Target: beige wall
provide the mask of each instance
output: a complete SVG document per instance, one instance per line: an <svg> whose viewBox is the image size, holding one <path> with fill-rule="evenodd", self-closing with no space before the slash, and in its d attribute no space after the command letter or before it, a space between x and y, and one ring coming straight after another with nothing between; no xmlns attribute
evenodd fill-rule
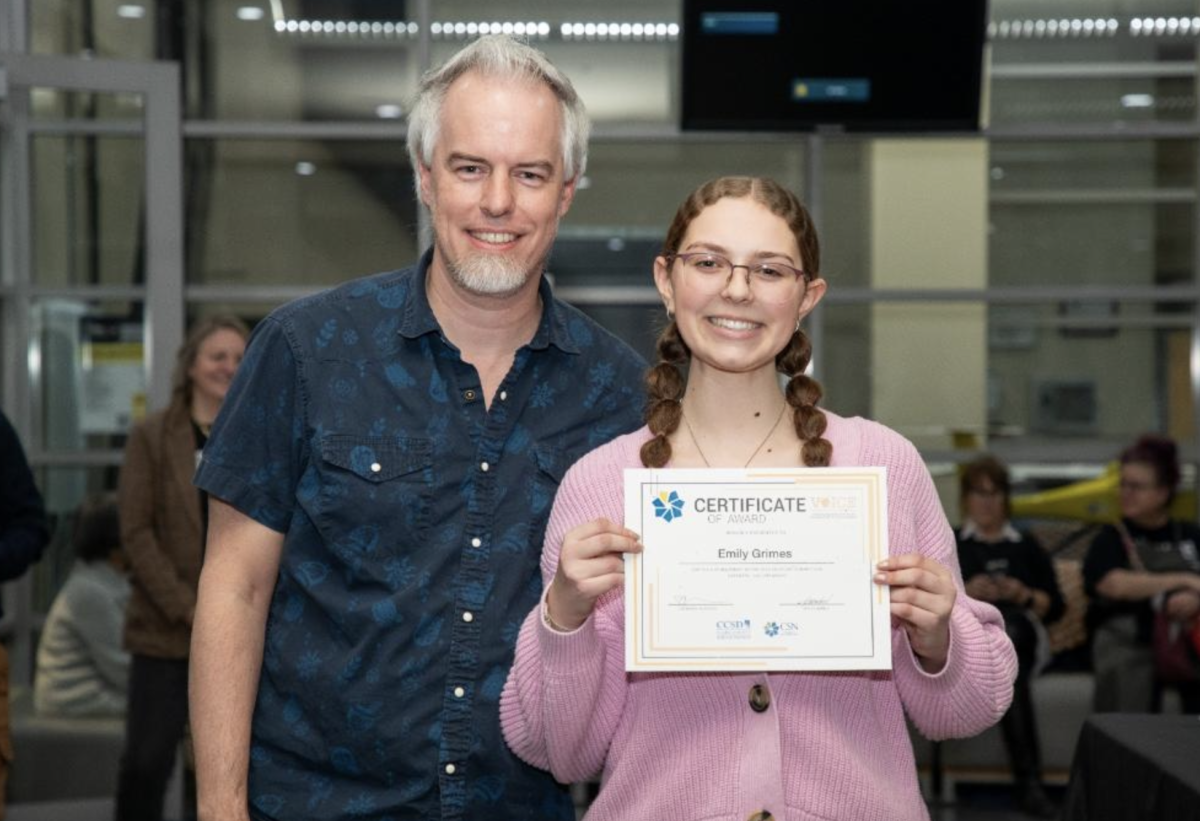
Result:
<svg viewBox="0 0 1200 821"><path fill-rule="evenodd" d="M869 186L871 283L875 289L938 288L983 288L987 282L987 145L982 139L895 140L876 140L870 147L869 169L864 183ZM884 419L922 447L945 448L952 444L952 431L983 432L986 424L986 306L977 303L961 304L898 303L872 306L872 416Z"/></svg>

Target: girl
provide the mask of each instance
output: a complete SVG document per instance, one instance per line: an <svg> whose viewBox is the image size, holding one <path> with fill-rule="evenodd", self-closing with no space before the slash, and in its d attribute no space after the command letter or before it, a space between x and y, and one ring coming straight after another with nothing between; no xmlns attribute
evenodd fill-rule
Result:
<svg viewBox="0 0 1200 821"><path fill-rule="evenodd" d="M816 232L804 207L791 193L769 179L729 177L701 185L679 208L653 272L670 321L658 341L659 362L648 374L648 426L589 453L568 472L554 502L542 560L547 595L524 623L500 708L506 740L519 756L566 782L604 776L589 819L925 819L904 712L932 739L975 734L1000 719L1011 699L1016 660L996 609L962 596L954 540L928 473L911 443L875 422L838 417L817 407L821 387L805 374L811 348L799 325L825 295ZM894 667L891 672L626 674L623 665L623 554L641 550L637 535L621 526L625 467L793 467L800 466L887 466L891 557L878 568L876 582L891 586ZM781 393L776 370L790 378Z"/></svg>

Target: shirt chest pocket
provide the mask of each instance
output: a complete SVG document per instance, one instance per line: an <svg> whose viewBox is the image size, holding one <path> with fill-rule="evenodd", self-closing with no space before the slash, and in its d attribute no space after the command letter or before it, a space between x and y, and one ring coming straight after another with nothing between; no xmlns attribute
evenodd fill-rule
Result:
<svg viewBox="0 0 1200 821"><path fill-rule="evenodd" d="M399 439L333 434L321 438L318 477L320 485L315 512L316 523L334 554L356 566L393 555L398 548L424 536L429 526L432 491L432 446L428 440L416 438Z"/></svg>
<svg viewBox="0 0 1200 821"><path fill-rule="evenodd" d="M529 469L529 480L526 486L527 501L531 515L530 522L532 542L540 547L554 499L567 467L572 463L564 453L554 448L542 445L538 445L531 449L532 460Z"/></svg>

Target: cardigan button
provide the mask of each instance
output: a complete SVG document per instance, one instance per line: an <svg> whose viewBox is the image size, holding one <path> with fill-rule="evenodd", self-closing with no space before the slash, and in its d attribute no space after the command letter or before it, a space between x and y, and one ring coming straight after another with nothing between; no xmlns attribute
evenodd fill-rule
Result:
<svg viewBox="0 0 1200 821"><path fill-rule="evenodd" d="M773 816L769 811L765 809L751 814L747 819L747 821L773 821Z"/></svg>
<svg viewBox="0 0 1200 821"><path fill-rule="evenodd" d="M770 707L770 694L768 689L761 684L755 684L750 688L749 695L749 703L751 707L755 712L760 713L764 712Z"/></svg>

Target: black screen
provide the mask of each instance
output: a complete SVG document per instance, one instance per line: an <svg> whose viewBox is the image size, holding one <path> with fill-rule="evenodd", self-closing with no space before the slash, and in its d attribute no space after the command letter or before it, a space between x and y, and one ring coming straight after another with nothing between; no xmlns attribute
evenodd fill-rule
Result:
<svg viewBox="0 0 1200 821"><path fill-rule="evenodd" d="M682 124L684 129L801 131L827 128L850 131L973 131L979 128L980 94L987 11L986 0L762 0L684 0Z"/></svg>

